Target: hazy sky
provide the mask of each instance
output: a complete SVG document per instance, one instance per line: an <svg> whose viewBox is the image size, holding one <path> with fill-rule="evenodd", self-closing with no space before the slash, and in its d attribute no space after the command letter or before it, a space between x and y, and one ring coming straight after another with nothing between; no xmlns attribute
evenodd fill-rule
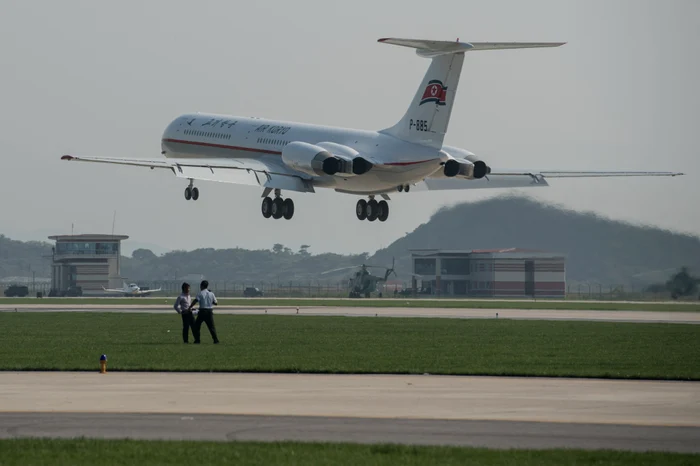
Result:
<svg viewBox="0 0 700 466"><path fill-rule="evenodd" d="M393 196L389 222L358 222L353 211L357 197L320 189L316 194L294 194L296 209L293 221L265 219L260 214L261 188L201 182L198 202L184 201L185 182L166 172L130 167L60 162L61 154L159 159L161 131L178 114L197 111L272 118L377 130L394 124L403 114L429 63L411 50L377 43L379 37L401 37L472 41L567 41L566 46L550 49L467 53L446 142L479 153L491 166L509 168L683 171L687 176L674 178L550 180L551 188L521 191L549 203L698 235L700 92L700 3L696 1L562 1L397 1L355 0L351 2L301 1L232 2L228 1L0 1L0 145L3 180L0 187L3 204L0 232L18 239L44 239L50 233L91 232L111 232L114 210L118 211L115 232L130 235L135 242L157 244L167 248L226 247L267 248L278 242L293 248L310 243L312 252L372 252L413 230L440 207L502 194L503 190L454 191ZM460 232L469 248L469 231Z"/></svg>

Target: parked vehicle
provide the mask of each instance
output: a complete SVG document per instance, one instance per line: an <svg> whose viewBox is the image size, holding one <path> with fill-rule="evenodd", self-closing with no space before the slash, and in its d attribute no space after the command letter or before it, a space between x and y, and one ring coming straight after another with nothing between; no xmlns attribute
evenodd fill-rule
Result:
<svg viewBox="0 0 700 466"><path fill-rule="evenodd" d="M263 296L263 292L258 288L254 287L246 287L243 293L244 298L245 297L259 297Z"/></svg>
<svg viewBox="0 0 700 466"><path fill-rule="evenodd" d="M4 292L5 297L25 297L29 295L29 291L27 286L17 285L10 285Z"/></svg>

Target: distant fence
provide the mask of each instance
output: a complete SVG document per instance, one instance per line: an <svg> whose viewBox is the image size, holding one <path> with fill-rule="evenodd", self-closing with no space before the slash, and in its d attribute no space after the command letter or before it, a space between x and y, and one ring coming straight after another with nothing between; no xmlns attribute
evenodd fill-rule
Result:
<svg viewBox="0 0 700 466"><path fill-rule="evenodd" d="M246 288L257 288L267 297L332 298L348 298L348 282L329 283L317 282L289 282L285 283L265 282L243 282L210 280L210 288L218 297L242 297ZM572 284L566 286L566 300L615 300L646 301L666 301L670 299L669 293L652 293L640 287L628 287L617 285L587 284ZM481 299L508 299L503 297L449 295L437 293L411 293L411 283L392 283L379 288L384 298L399 297L438 299L470 298ZM180 293L182 281L165 281L137 282L143 288L155 289L162 288L152 296L162 296L173 297ZM33 297L40 292L46 297L50 293L50 283L28 283L29 296ZM0 284L0 296L4 296L4 291L11 284ZM681 298L685 300L699 300L698 295ZM199 282L191 282L193 292L198 289ZM534 299L548 299L545 297L535 295Z"/></svg>

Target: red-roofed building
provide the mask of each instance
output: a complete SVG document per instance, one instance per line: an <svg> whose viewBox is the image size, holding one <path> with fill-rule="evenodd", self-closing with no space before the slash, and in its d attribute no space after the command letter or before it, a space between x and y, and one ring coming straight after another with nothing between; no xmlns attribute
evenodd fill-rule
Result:
<svg viewBox="0 0 700 466"><path fill-rule="evenodd" d="M526 297L565 298L566 282L565 255L544 251L516 248L500 248L477 250L448 250L428 249L412 250L413 274L413 289L436 295L482 297Z"/></svg>

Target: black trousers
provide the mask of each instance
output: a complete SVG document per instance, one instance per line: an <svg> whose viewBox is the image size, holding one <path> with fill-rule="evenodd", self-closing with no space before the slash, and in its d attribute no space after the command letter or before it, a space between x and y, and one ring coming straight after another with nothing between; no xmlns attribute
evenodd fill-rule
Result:
<svg viewBox="0 0 700 466"><path fill-rule="evenodd" d="M202 321L206 324L214 342L214 343L218 343L218 339L214 323L213 314L213 309L201 309L200 307L195 324L193 328L193 334L195 339L195 343L200 343L200 333Z"/></svg>
<svg viewBox="0 0 700 466"><path fill-rule="evenodd" d="M195 328L195 319L193 314L190 310L190 312L182 312L181 315L183 328L182 329L182 337L184 342L188 342L189 330L192 329L193 335L195 335L194 326Z"/></svg>

